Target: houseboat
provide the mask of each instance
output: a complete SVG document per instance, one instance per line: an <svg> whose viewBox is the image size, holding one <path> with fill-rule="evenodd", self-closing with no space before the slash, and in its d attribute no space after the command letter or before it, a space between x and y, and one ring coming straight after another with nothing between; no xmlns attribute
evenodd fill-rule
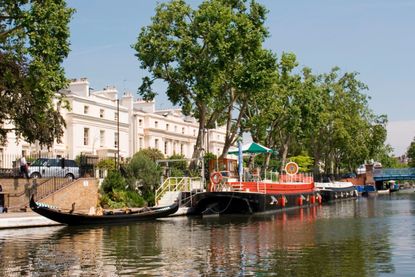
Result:
<svg viewBox="0 0 415 277"><path fill-rule="evenodd" d="M321 194L315 189L312 173L298 173L298 165L292 162L288 163L285 167L285 171L282 175L275 172L263 172L262 175L258 168L252 170L242 169L238 168L237 160L233 159L222 159L220 160L212 160L209 165L210 172L210 183L206 192L199 193L193 196L192 203L191 213L200 215L221 214L245 214L270 213L290 208L298 208L321 204L323 199Z"/></svg>

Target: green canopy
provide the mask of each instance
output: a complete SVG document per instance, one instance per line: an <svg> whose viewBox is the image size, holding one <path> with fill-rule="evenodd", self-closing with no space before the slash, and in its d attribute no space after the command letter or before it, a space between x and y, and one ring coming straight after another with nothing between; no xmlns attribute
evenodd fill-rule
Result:
<svg viewBox="0 0 415 277"><path fill-rule="evenodd" d="M262 153L272 153L273 151L273 150L262 145L258 143L252 142L253 143L244 144L242 147L242 153L253 153L257 154ZM231 148L230 150L229 148L228 154L238 155L239 151L238 148Z"/></svg>

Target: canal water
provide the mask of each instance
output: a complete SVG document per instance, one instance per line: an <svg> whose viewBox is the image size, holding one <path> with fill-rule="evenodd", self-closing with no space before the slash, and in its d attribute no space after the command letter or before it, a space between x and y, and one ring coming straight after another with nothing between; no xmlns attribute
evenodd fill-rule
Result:
<svg viewBox="0 0 415 277"><path fill-rule="evenodd" d="M415 192L403 193L344 201L318 207L298 209L265 216L232 216L210 217L179 217L122 226L114 226L79 228L61 226L10 230L0 231L0 276L415 276Z"/></svg>

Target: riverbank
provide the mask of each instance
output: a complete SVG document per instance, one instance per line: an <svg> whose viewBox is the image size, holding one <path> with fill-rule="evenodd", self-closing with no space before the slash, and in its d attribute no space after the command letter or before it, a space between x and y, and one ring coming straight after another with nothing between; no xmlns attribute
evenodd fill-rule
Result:
<svg viewBox="0 0 415 277"><path fill-rule="evenodd" d="M59 223L48 219L35 213L30 211L31 212L20 212L0 213L0 229L20 228L37 227L61 225L63 225Z"/></svg>

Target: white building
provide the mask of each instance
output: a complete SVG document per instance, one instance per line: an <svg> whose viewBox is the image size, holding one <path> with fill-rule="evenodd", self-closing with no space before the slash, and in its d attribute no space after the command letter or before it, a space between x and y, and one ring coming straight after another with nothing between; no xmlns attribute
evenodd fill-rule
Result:
<svg viewBox="0 0 415 277"><path fill-rule="evenodd" d="M119 152L120 157L130 157L135 153L144 148L157 148L168 157L174 154L183 154L187 159L192 156L198 132L198 123L194 118L186 117L177 109L156 111L154 102L135 101L131 94L126 94L119 99L117 90L113 87L107 87L99 91L91 89L86 78L71 81L69 88L63 91L71 107L71 111L63 110L62 114L66 122L66 127L61 143L55 143L52 149L41 149L36 145L31 145L23 141L17 142L12 133L6 147L0 147L0 153L13 153L20 155L23 151L28 154L42 152L51 156L62 156L72 159L81 154L88 154L113 157ZM207 134L204 149L217 155L222 153L225 137L225 129L221 127L214 129L206 130Z"/></svg>

